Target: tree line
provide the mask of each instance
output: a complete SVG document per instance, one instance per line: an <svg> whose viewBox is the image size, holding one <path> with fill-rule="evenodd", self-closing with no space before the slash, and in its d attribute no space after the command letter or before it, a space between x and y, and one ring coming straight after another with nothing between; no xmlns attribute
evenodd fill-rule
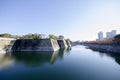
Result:
<svg viewBox="0 0 120 80"><path fill-rule="evenodd" d="M4 34L0 34L0 37L6 38L10 38L21 39L41 39L48 38L56 40L58 39L58 36L56 36L52 34L49 34L46 38L46 35L44 34L36 34L38 33L33 34L19 35L13 35L6 33L2 33Z"/></svg>

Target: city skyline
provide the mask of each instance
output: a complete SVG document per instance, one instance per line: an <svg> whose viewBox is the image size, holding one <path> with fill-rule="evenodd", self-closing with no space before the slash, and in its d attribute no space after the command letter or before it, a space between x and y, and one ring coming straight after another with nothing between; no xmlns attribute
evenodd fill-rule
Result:
<svg viewBox="0 0 120 80"><path fill-rule="evenodd" d="M120 33L120 25L119 20L120 22L120 15L119 17L120 11L120 1L118 0L73 0L28 0L1 0L0 3L0 12L1 10L0 17L0 28L1 26L0 32L3 33L9 33L15 35L21 35L31 33L36 33L50 35L48 34L53 34L57 36L62 35L66 37L64 38L69 38L74 41L77 40L95 40L97 37L97 35L96 35L99 31L108 32L112 30L117 30L117 34Z"/></svg>
<svg viewBox="0 0 120 80"><path fill-rule="evenodd" d="M113 39L117 34L116 35L117 31L115 30L111 30L111 31L103 33L102 31L98 32L98 38L95 40L102 40Z"/></svg>

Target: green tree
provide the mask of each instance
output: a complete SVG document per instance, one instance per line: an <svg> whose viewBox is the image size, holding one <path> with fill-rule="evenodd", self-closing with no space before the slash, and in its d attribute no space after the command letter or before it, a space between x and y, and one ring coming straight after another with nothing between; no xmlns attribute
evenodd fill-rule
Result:
<svg viewBox="0 0 120 80"><path fill-rule="evenodd" d="M52 39L57 40L58 38L58 37L52 34L49 34L49 38Z"/></svg>
<svg viewBox="0 0 120 80"><path fill-rule="evenodd" d="M114 37L115 39L120 38L120 34L119 34Z"/></svg>
<svg viewBox="0 0 120 80"><path fill-rule="evenodd" d="M119 34L115 36L113 40L113 42L118 43L116 44L120 45L120 34Z"/></svg>
<svg viewBox="0 0 120 80"><path fill-rule="evenodd" d="M7 33L3 33L5 34L0 34L0 37L8 38L12 38L12 35Z"/></svg>
<svg viewBox="0 0 120 80"><path fill-rule="evenodd" d="M19 36L19 39L42 39L42 35L40 34L25 34L27 35Z"/></svg>
<svg viewBox="0 0 120 80"><path fill-rule="evenodd" d="M42 39L42 35L40 34L32 34L33 39Z"/></svg>

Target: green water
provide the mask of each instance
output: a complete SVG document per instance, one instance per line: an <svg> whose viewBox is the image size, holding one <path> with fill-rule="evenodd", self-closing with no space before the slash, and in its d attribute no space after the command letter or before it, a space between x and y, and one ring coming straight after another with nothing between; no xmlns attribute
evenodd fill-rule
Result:
<svg viewBox="0 0 120 80"><path fill-rule="evenodd" d="M19 52L3 55L1 53L0 58L0 80L120 80L120 55L113 53L115 54L107 53L103 53L87 49L83 46L75 46L71 48L73 49L65 49L55 52Z"/></svg>

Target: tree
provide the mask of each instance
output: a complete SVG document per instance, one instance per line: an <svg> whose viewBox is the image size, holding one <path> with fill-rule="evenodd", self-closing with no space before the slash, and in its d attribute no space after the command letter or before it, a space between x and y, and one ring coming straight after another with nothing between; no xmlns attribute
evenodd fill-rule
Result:
<svg viewBox="0 0 120 80"><path fill-rule="evenodd" d="M120 38L120 34L119 34L114 37L115 39Z"/></svg>
<svg viewBox="0 0 120 80"><path fill-rule="evenodd" d="M20 36L19 39L42 39L42 35L38 34L25 34L27 35Z"/></svg>
<svg viewBox="0 0 120 80"><path fill-rule="evenodd" d="M120 34L117 35L114 37L113 42L117 43L118 45L120 44ZM118 43L119 43L119 44Z"/></svg>
<svg viewBox="0 0 120 80"><path fill-rule="evenodd" d="M38 34L32 34L33 39L42 39L42 35Z"/></svg>
<svg viewBox="0 0 120 80"><path fill-rule="evenodd" d="M57 40L58 38L58 37L52 34L49 34L49 38L52 39Z"/></svg>
<svg viewBox="0 0 120 80"><path fill-rule="evenodd" d="M0 34L0 37L8 38L12 38L12 35L7 33L3 33L5 34Z"/></svg>

